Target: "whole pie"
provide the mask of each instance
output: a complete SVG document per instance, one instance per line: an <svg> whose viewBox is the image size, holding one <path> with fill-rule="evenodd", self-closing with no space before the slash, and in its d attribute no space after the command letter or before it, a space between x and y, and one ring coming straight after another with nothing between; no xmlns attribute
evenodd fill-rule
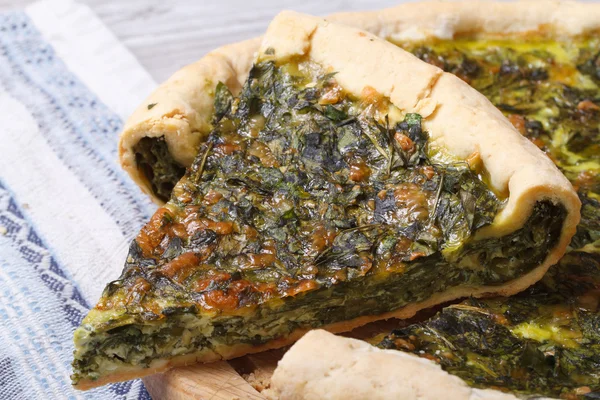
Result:
<svg viewBox="0 0 600 400"><path fill-rule="evenodd" d="M289 344L314 327L339 333L378 319L411 317L420 309L466 296L513 295L537 281L564 253L579 221L580 202L571 185L546 155L522 134L483 96L459 78L422 61L394 45L363 31L293 12L283 12L271 23L241 89L232 91L236 66L216 52L201 64L212 77L195 75L206 90L197 97L214 101L211 107L190 101L184 73L159 90L170 103L157 97L138 112L149 116L144 122L129 124L122 141L122 150L135 141L133 154L126 151L148 191L170 193L170 200L160 208L132 243L121 278L108 284L100 300L75 332L73 385L82 389L159 372L176 366L231 358ZM177 176L187 153L193 160L179 181L156 178L161 170ZM151 117L178 103L177 109L156 120ZM207 134L200 128L207 122ZM181 153L172 150L181 144Z"/></svg>

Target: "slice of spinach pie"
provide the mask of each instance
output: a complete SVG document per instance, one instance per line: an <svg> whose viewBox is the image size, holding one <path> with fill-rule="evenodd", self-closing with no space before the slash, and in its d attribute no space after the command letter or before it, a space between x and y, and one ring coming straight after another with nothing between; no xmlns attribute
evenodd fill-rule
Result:
<svg viewBox="0 0 600 400"><path fill-rule="evenodd" d="M580 203L571 185L542 152L517 132L491 103L461 80L368 33L287 11L273 20L240 96L234 98L222 83L215 87L214 129L164 207L159 209L133 242L121 278L108 284L100 300L76 331L73 384L80 389L151 374L181 365L225 359L290 344L311 328L320 327L339 333L377 319L410 317L423 308L461 297L516 293L540 279L549 266L561 258L578 222Z"/></svg>

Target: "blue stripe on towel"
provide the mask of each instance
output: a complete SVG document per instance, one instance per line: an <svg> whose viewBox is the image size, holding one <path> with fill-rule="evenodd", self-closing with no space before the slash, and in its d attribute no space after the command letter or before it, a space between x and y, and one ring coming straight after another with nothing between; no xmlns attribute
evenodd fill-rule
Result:
<svg viewBox="0 0 600 400"><path fill-rule="evenodd" d="M122 124L118 116L110 110L69 71L50 45L46 43L25 14L21 12L0 14L0 83L10 95L22 103L29 109L39 126L42 133L52 149L61 160L77 177L118 225L126 238L132 238L156 208L120 168L117 159L117 140Z"/></svg>
<svg viewBox="0 0 600 400"><path fill-rule="evenodd" d="M26 220L23 212L17 204L13 196L4 183L0 179L0 226L6 227L4 246L10 246L18 251L20 258L31 266L45 286L50 289L65 306L73 310L69 312L70 316L77 312L77 317L73 326L78 326L90 307L81 295L75 285L66 275L37 234L29 221Z"/></svg>
<svg viewBox="0 0 600 400"><path fill-rule="evenodd" d="M81 322L89 308L75 284L57 262L25 216L24 210L19 207L14 197L4 183L0 180L0 226L7 228L6 234L0 235L0 298L12 301L0 301L0 320L4 321L0 329L0 399L33 398L31 390L54 390L59 387L64 398L74 398L76 392L70 386L69 380L73 331ZM110 385L90 392L84 397L95 399L150 399L149 395L140 380ZM22 382L18 379L31 374L32 378ZM50 384L47 380L54 380L54 385ZM37 380L33 385L31 379ZM55 364L58 358L60 365Z"/></svg>
<svg viewBox="0 0 600 400"><path fill-rule="evenodd" d="M36 230L35 221L29 221L25 211L18 203L8 187L0 180L0 226L6 229L0 234L0 344L0 399L23 399L44 397L71 399L151 399L140 380L110 385L84 393L73 390L69 380L73 331L83 318L89 307L68 272L61 266ZM41 132L54 152L82 183L119 227L127 238L132 238L155 208L119 167L116 158L117 134L123 122L111 111L72 74L42 37L23 12L0 13L0 86L29 109L39 126Z"/></svg>

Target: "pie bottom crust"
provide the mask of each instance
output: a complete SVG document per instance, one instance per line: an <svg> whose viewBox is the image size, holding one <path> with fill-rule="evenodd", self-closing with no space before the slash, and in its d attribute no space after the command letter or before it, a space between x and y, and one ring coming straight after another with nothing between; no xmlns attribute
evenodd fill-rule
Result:
<svg viewBox="0 0 600 400"><path fill-rule="evenodd" d="M178 367L184 367L199 363L208 363L223 360L227 360L253 353L257 353L290 345L301 338L309 329L296 329L286 337L276 339L259 346L255 346L247 344L239 344L231 346L219 346L214 350L203 349L193 353L178 356L168 359L155 359L148 368L129 366L125 366L108 375L103 376L97 380L81 379L74 387L80 390L87 390L107 384L139 378L169 370ZM509 296L523 290L540 279L546 272L549 267L541 266L521 277L498 286L483 286L476 288L468 286L454 287L447 291L435 294L425 301L411 304L397 310L374 316L363 316L347 321L336 322L319 328L334 333L347 332L371 322L393 318L406 319L413 317L418 311L443 303L467 297Z"/></svg>

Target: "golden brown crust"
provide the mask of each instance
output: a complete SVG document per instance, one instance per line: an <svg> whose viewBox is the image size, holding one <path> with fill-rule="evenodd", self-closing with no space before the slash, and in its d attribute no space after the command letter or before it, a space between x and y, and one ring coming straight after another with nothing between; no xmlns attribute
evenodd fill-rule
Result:
<svg viewBox="0 0 600 400"><path fill-rule="evenodd" d="M508 194L508 202L495 219L493 224L477 232L476 238L497 237L506 235L522 227L529 216L536 202L547 199L566 208L567 214L559 241L539 268L545 271L563 256L580 220L580 201L571 184L548 157L533 144L519 133L501 113L482 95L458 78L445 72L435 83L430 99L437 104L436 112L425 120L424 125L430 134L432 141L456 156L463 159L476 152L479 154L490 179L489 184L498 192ZM526 288L529 284L521 287Z"/></svg>
<svg viewBox="0 0 600 400"><path fill-rule="evenodd" d="M600 28L600 4L586 2L549 0L501 1L486 1L468 0L466 1L427 1L402 4L388 9L366 12L358 12L340 13L329 17L330 20L361 28L381 37L394 40L419 40L431 37L450 39L461 35L486 34L496 35L540 33L551 37L580 35Z"/></svg>
<svg viewBox="0 0 600 400"><path fill-rule="evenodd" d="M336 336L321 330L315 330L308 333L289 350L280 361L271 379L270 389L262 393L270 399L287 400L360 400L410 399L415 400L437 399L454 400L518 400L515 396L497 391L471 388L464 381L442 370L440 366L433 361L400 351L379 349L359 340Z"/></svg>
<svg viewBox="0 0 600 400"><path fill-rule="evenodd" d="M244 344L220 347L214 350L204 350L195 353L178 356L171 359L163 359L155 360L149 368L137 367L126 367L119 371L96 380L81 380L74 387L80 390L87 390L110 383L123 381L142 377L166 371L173 368L191 365L195 363L205 363L236 358L248 354L257 353L290 345L302 337L310 329L297 329L288 336L274 340L259 346ZM401 319L407 319L413 317L418 311L453 300L466 297L483 297L489 295L496 295L509 296L522 290L520 283L524 283L528 286L540 279L546 270L536 269L518 280L514 280L500 286L466 287L456 287L443 293L437 293L425 301L409 305L398 310L375 316L363 316L350 320L327 325L320 328L333 333L347 332L359 327L375 321L394 318Z"/></svg>
<svg viewBox="0 0 600 400"><path fill-rule="evenodd" d="M541 33L551 35L577 35L600 28L600 4L563 1L480 2L476 1L428 1L402 4L389 9L367 12L339 13L327 18L332 21L361 28L383 38L395 40L418 40L430 37L449 38L465 34L519 34ZM260 42L260 37L250 40L222 47L208 54L199 61L184 68L163 84L141 104L127 122L122 133L119 148L119 156L123 167L137 184L159 204L163 203L153 193L145 177L140 174L136 166L133 148L142 137L165 137L171 154L184 166L189 166L196 152L198 144L209 132L213 105L213 89L218 81L225 83L234 94L238 92L247 76ZM148 104L157 104L149 110Z"/></svg>

